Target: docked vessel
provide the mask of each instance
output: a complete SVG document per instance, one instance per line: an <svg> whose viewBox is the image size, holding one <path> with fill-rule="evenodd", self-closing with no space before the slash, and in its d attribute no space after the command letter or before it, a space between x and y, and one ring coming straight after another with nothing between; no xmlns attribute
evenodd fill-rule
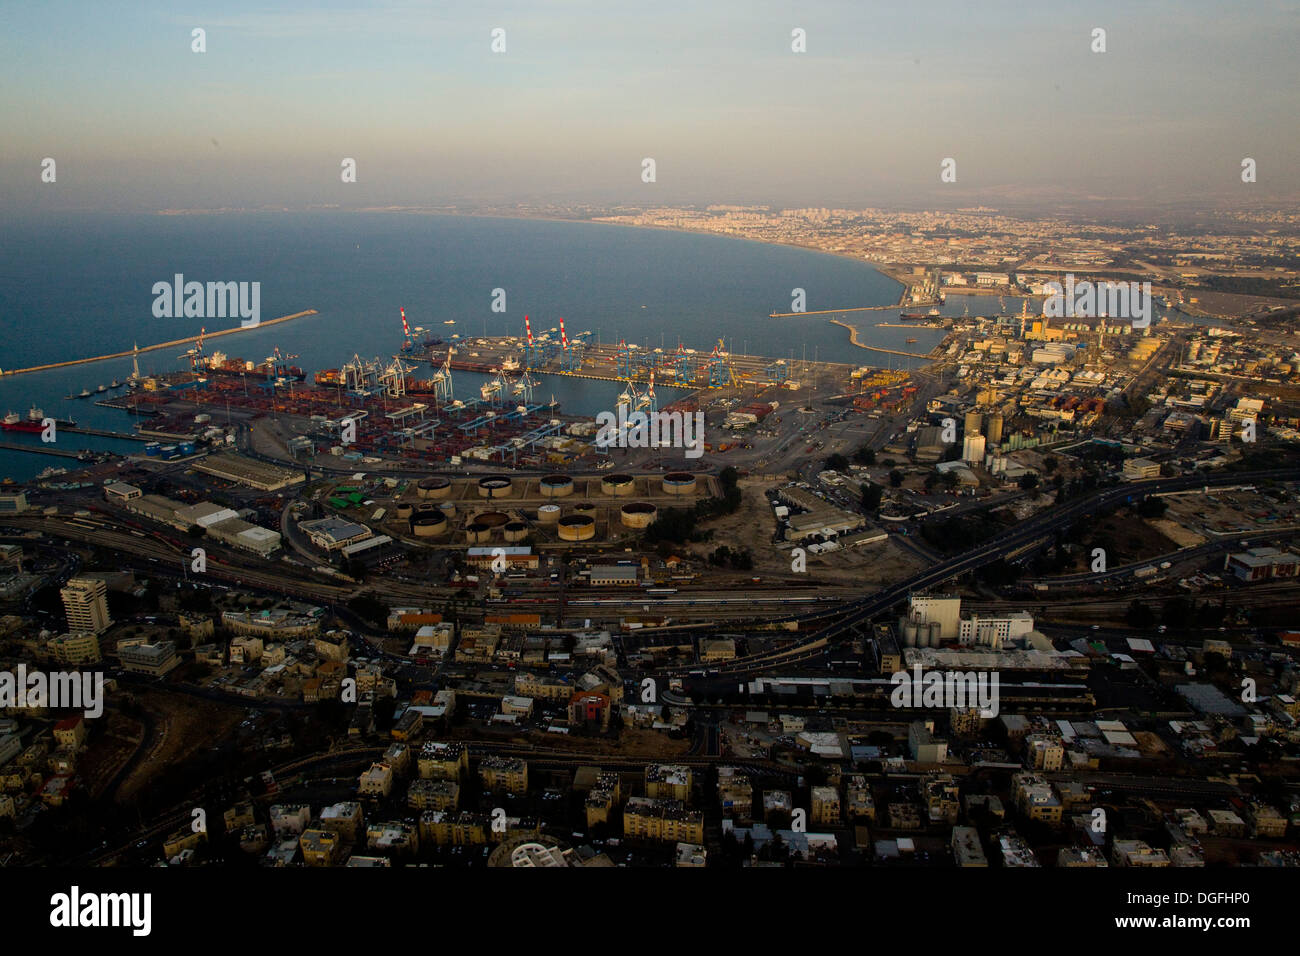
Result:
<svg viewBox="0 0 1300 956"><path fill-rule="evenodd" d="M285 361L273 356L258 364L239 358L230 358L217 350L202 362L202 368L214 375L241 376L258 380L272 380L280 378L300 382L305 380L306 374L300 367L289 364Z"/></svg>
<svg viewBox="0 0 1300 956"><path fill-rule="evenodd" d="M32 433L39 433L44 430L42 424L38 421L34 422L28 419L23 419L18 413L9 411L0 422L0 429L6 431Z"/></svg>

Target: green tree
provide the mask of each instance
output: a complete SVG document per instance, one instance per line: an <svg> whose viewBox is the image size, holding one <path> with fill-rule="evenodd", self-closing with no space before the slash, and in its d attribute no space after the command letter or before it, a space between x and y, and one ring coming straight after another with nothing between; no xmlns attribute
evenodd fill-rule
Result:
<svg viewBox="0 0 1300 956"><path fill-rule="evenodd" d="M883 490L880 486L869 481L861 484L860 488L862 508L864 513L873 515L878 512L882 502Z"/></svg>

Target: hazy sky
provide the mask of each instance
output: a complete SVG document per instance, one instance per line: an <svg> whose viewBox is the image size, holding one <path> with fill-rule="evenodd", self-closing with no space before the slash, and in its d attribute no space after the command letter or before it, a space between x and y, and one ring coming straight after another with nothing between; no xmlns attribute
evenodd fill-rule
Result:
<svg viewBox="0 0 1300 956"><path fill-rule="evenodd" d="M148 209L330 204L350 206L543 199L644 202L765 202L803 206L965 201L1017 194L1178 199L1199 196L1267 198L1297 196L1300 4L1279 2L931 2L644 2L565 0L349 4L316 0L304 4L141 2L94 1L0 4L0 210ZM1258 184L1242 186L1239 165L1246 155L1258 161ZM939 184L939 162L957 159L957 186ZM358 183L340 182L342 158L357 159ZM44 157L57 160L57 183L39 182ZM641 183L641 158L657 161L657 183ZM1106 28L1107 53L1090 51L1092 28ZM807 53L791 52L791 29L807 31ZM206 29L207 53L190 52L194 27ZM493 27L506 29L506 53L490 51Z"/></svg>

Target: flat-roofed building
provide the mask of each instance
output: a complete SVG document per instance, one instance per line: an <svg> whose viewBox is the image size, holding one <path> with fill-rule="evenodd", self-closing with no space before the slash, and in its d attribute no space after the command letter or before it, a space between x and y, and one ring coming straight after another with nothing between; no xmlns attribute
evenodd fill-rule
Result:
<svg viewBox="0 0 1300 956"><path fill-rule="evenodd" d="M1240 580L1249 582L1254 581L1295 577L1300 570L1300 556L1271 547L1259 547L1240 552L1229 553L1225 561L1225 569Z"/></svg>
<svg viewBox="0 0 1300 956"><path fill-rule="evenodd" d="M631 797L624 806L624 835L630 838L678 843L682 842L702 844L704 826L702 813L689 809L683 802L675 800L659 800L647 797Z"/></svg>
<svg viewBox="0 0 1300 956"><path fill-rule="evenodd" d="M983 850L977 829L973 827L955 826L952 831L951 846L955 864L959 867L977 868L988 866L988 860Z"/></svg>
<svg viewBox="0 0 1300 956"><path fill-rule="evenodd" d="M290 485L305 482L303 472L282 468L238 455L224 453L208 456L190 466L198 471L240 484L266 491L275 491Z"/></svg>
<svg viewBox="0 0 1300 956"><path fill-rule="evenodd" d="M1160 477L1160 464L1145 458L1133 458L1125 461L1122 467L1122 472L1124 477L1131 480L1139 480Z"/></svg>
<svg viewBox="0 0 1300 956"><path fill-rule="evenodd" d="M142 497L142 492L140 488L124 482L105 482L104 487L104 497L108 502L119 503Z"/></svg>
<svg viewBox="0 0 1300 956"><path fill-rule="evenodd" d="M361 804L354 801L346 801L322 808L317 825L319 829L328 830L338 833L349 844L356 842L364 824L364 818Z"/></svg>
<svg viewBox="0 0 1300 956"><path fill-rule="evenodd" d="M469 762L468 750L462 743L429 741L422 746L417 762L418 775L424 779L441 779L458 781L468 774Z"/></svg>
<svg viewBox="0 0 1300 956"><path fill-rule="evenodd" d="M1100 868L1108 868L1109 864L1106 860L1103 852L1099 848L1085 847L1063 847L1058 851L1057 866L1064 868L1079 868L1083 867Z"/></svg>
<svg viewBox="0 0 1300 956"><path fill-rule="evenodd" d="M339 835L333 831L318 829L310 829L303 832L299 839L299 845L305 865L315 867L327 867L336 865L341 857L343 847Z"/></svg>
<svg viewBox="0 0 1300 956"><path fill-rule="evenodd" d="M391 793L394 780L394 775L391 767L383 763L373 763L361 776L359 782L359 792L365 796L386 797Z"/></svg>
<svg viewBox="0 0 1300 956"><path fill-rule="evenodd" d="M45 648L56 663L73 666L83 666L102 662L102 657L98 634L87 632L70 632L51 638Z"/></svg>
<svg viewBox="0 0 1300 956"><path fill-rule="evenodd" d="M459 808L459 785L451 780L435 779L415 779L407 790L407 806L413 809L428 810L455 810Z"/></svg>
<svg viewBox="0 0 1300 956"><path fill-rule="evenodd" d="M588 793L585 802L586 821L589 828L599 823L608 823L613 809L620 799L620 784L618 772L599 772L595 781Z"/></svg>
<svg viewBox="0 0 1300 956"><path fill-rule="evenodd" d="M298 523L299 529L306 533L314 545L328 552L340 550L346 546L371 537L373 533L370 528L335 516Z"/></svg>
<svg viewBox="0 0 1300 956"><path fill-rule="evenodd" d="M161 641L156 643L134 643L124 646L120 641L118 645L118 655L122 668L128 672L156 676L164 675L180 664L180 659L176 653L175 644L170 641Z"/></svg>
<svg viewBox="0 0 1300 956"><path fill-rule="evenodd" d="M749 776L741 768L730 766L718 767L717 798L724 816L739 822L748 822L752 821L753 803L753 787Z"/></svg>
<svg viewBox="0 0 1300 956"><path fill-rule="evenodd" d="M85 577L73 577L60 591L69 629L74 632L90 632L100 636L113 624L107 605L107 585L103 580Z"/></svg>
<svg viewBox="0 0 1300 956"><path fill-rule="evenodd" d="M1035 771L1056 771L1061 769L1064 764L1065 749L1062 740L1057 736L1033 734L1026 737L1025 744L1026 763Z"/></svg>
<svg viewBox="0 0 1300 956"><path fill-rule="evenodd" d="M651 764L645 768L645 783L647 795L654 799L677 800L687 804L691 802L693 783L693 771L689 766L681 765Z"/></svg>
<svg viewBox="0 0 1300 956"><path fill-rule="evenodd" d="M1112 847L1112 862L1117 867L1169 867L1171 862L1165 850L1154 848L1139 840L1115 840Z"/></svg>
<svg viewBox="0 0 1300 956"><path fill-rule="evenodd" d="M1052 825L1058 824L1062 821L1063 805L1051 784L1045 779L1035 774L1017 774L1014 778L1017 805L1028 818Z"/></svg>
<svg viewBox="0 0 1300 956"><path fill-rule="evenodd" d="M839 791L835 787L827 786L816 786L811 788L811 812L809 822L819 826L836 827L841 824L841 803Z"/></svg>
<svg viewBox="0 0 1300 956"><path fill-rule="evenodd" d="M850 822L862 821L875 822L876 818L876 807L869 783L865 775L856 774L850 776L846 783L846 808Z"/></svg>
<svg viewBox="0 0 1300 956"><path fill-rule="evenodd" d="M465 811L439 810L425 810L419 818L419 834L422 841L439 845L487 845L491 836L491 819L487 814Z"/></svg>
<svg viewBox="0 0 1300 956"><path fill-rule="evenodd" d="M387 855L398 856L411 856L418 852L419 844L419 831L416 825L398 821L389 821L368 825L366 833L366 844L368 849Z"/></svg>
<svg viewBox="0 0 1300 956"><path fill-rule="evenodd" d="M638 568L634 565L595 565L590 568L589 577L590 584L594 586L624 586L635 587L638 582Z"/></svg>
<svg viewBox="0 0 1300 956"><path fill-rule="evenodd" d="M501 790L516 795L526 794L528 787L528 763L520 758L489 756L480 760L478 770L480 779L485 790L494 791Z"/></svg>
<svg viewBox="0 0 1300 956"><path fill-rule="evenodd" d="M309 827L312 817L310 806L306 804L277 805L272 806L269 811L269 817L272 829L278 837L297 836L303 833Z"/></svg>

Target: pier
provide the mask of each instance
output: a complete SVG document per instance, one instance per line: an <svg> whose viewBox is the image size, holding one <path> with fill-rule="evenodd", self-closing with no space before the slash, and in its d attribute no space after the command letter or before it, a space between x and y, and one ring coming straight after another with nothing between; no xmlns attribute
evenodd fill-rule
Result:
<svg viewBox="0 0 1300 956"><path fill-rule="evenodd" d="M7 377L26 373L39 372L114 359L131 357L140 353L190 344L198 341L201 335L197 334L192 336L109 354L63 361L19 369L0 370L0 375ZM208 332L202 335L203 339L208 340L241 332L265 328L306 316L318 314L317 310L310 309L266 321L246 329L242 326Z"/></svg>
<svg viewBox="0 0 1300 956"><path fill-rule="evenodd" d="M930 353L917 353L867 345L862 343L858 338L858 330L847 323L832 319L830 323L850 330L850 343L859 348L888 354L925 359L931 359Z"/></svg>
<svg viewBox="0 0 1300 956"><path fill-rule="evenodd" d="M63 432L90 435L109 438L137 441L149 441L149 438L136 433L128 433L77 426L63 426L58 429Z"/></svg>
<svg viewBox="0 0 1300 956"><path fill-rule="evenodd" d="M28 444L0 441L0 449L15 451L50 455L77 459L82 452L53 447L53 443Z"/></svg>
<svg viewBox="0 0 1300 956"><path fill-rule="evenodd" d="M813 315L831 315L856 312L877 311L890 311L899 309L901 305L889 305L885 306L878 306L820 310L800 312L780 313L774 312L769 314L769 318L794 317Z"/></svg>

